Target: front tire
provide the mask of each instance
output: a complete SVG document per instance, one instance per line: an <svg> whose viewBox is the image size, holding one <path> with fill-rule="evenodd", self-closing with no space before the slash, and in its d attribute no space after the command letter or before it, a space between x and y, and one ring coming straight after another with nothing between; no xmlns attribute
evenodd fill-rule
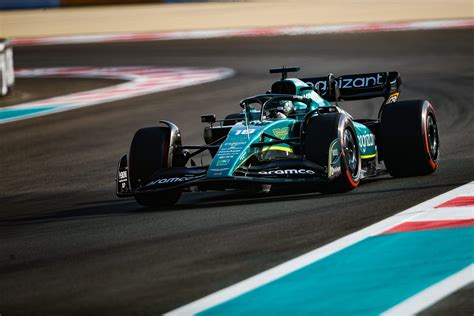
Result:
<svg viewBox="0 0 474 316"><path fill-rule="evenodd" d="M438 168L439 148L439 137L436 117L433 106L427 100L412 100L408 101L403 101L390 104L383 110L381 120L381 149L384 162L387 169L390 174L395 177L421 176L433 173Z"/></svg>
<svg viewBox="0 0 474 316"><path fill-rule="evenodd" d="M168 153L170 145L170 129L167 127L149 127L138 130L135 134L132 141L129 154L129 171L132 190L135 190L148 180L154 173L161 169L173 166L168 166ZM179 199L181 194L181 190L168 191L150 194L140 194L135 196L135 200L142 205L152 207L164 207L174 205Z"/></svg>
<svg viewBox="0 0 474 316"><path fill-rule="evenodd" d="M352 190L359 185L361 174L361 162L359 146L354 126L348 116L341 113L330 113L312 117L305 126L304 135L304 150L307 159L321 166L326 166L329 172L330 164L330 157L331 145L337 144L336 148L343 149L339 151L340 166L340 174L330 181L321 191L324 193L340 193Z"/></svg>

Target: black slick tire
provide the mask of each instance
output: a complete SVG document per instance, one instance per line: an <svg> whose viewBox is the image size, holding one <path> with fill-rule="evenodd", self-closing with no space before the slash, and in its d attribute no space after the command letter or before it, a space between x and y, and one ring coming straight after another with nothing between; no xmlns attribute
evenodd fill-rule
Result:
<svg viewBox="0 0 474 316"><path fill-rule="evenodd" d="M164 168L168 168L168 155L170 140L170 129L166 127L150 127L144 128L137 131L134 136L130 147L129 158L129 170L131 187L134 191L137 188L148 179L157 171ZM149 194L141 194L135 195L136 201L141 205L153 207L164 207L174 205L179 199L181 194L181 190L175 190Z"/></svg>
<svg viewBox="0 0 474 316"><path fill-rule="evenodd" d="M381 143L381 153L386 167L389 173L394 177L422 176L433 173L438 168L439 150L439 137L436 117L433 106L427 100L410 100L392 103L386 106L382 113L381 120L381 129L380 133Z"/></svg>
<svg viewBox="0 0 474 316"><path fill-rule="evenodd" d="M337 139L341 147L340 160L341 170L340 174L321 189L322 193L342 193L352 190L358 186L360 181L361 167L361 162L359 146L354 126L348 116L341 113L331 113L317 116L310 118L304 128L304 152L307 159L321 166L329 168L329 153L331 144Z"/></svg>

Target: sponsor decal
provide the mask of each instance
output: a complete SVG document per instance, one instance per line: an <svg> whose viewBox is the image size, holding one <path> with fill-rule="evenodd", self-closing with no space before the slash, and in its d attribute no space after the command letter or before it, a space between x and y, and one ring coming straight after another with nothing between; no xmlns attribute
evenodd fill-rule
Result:
<svg viewBox="0 0 474 316"><path fill-rule="evenodd" d="M191 180L194 178L185 176L183 177L179 177L167 178L157 179L150 182L145 186L149 186L159 184L163 184L178 183Z"/></svg>
<svg viewBox="0 0 474 316"><path fill-rule="evenodd" d="M272 130L273 134L277 137L282 139L286 137L288 135L289 129L288 127L285 127L281 128L276 128Z"/></svg>
<svg viewBox="0 0 474 316"><path fill-rule="evenodd" d="M280 168L280 170L260 171L259 170L258 174L263 175L309 175L313 175L316 173L312 170L304 169L287 169L281 170Z"/></svg>
<svg viewBox="0 0 474 316"><path fill-rule="evenodd" d="M233 149L240 148L241 146L246 144L248 142L226 142L225 144L229 149Z"/></svg>
<svg viewBox="0 0 474 316"><path fill-rule="evenodd" d="M123 192L128 191L128 173L125 169L124 171L119 171L118 173L118 177L117 182L118 180L118 186L120 187L119 191Z"/></svg>
<svg viewBox="0 0 474 316"><path fill-rule="evenodd" d="M364 148L370 146L374 146L375 144L375 136L372 134L367 134L365 135L361 135L357 136L359 143L360 147Z"/></svg>
<svg viewBox="0 0 474 316"><path fill-rule="evenodd" d="M242 153L242 149L247 142L228 142L230 143L225 142L220 148L217 154L214 158L212 164L214 167L218 167L227 166L237 159L234 159ZM242 130L245 131L247 130Z"/></svg>
<svg viewBox="0 0 474 316"><path fill-rule="evenodd" d="M341 153L340 147L339 138L337 138L331 143L329 151L328 178L332 178L340 175L341 173L340 159Z"/></svg>
<svg viewBox="0 0 474 316"><path fill-rule="evenodd" d="M119 178L119 182L127 181L128 176L127 175L127 171L119 171L118 178Z"/></svg>
<svg viewBox="0 0 474 316"><path fill-rule="evenodd" d="M375 76L373 76L349 78L340 77L336 79L339 88L345 89L356 88L364 88L379 85L383 83L382 81L383 75L380 73ZM328 89L328 84L327 80L323 80L315 83L315 87L319 87L319 89L324 91Z"/></svg>
<svg viewBox="0 0 474 316"><path fill-rule="evenodd" d="M397 101L400 94L399 92L395 93L394 93L390 95L386 102L386 104L393 103Z"/></svg>
<svg viewBox="0 0 474 316"><path fill-rule="evenodd" d="M230 159L219 159L216 164L216 166L223 166L227 165L230 161Z"/></svg>
<svg viewBox="0 0 474 316"><path fill-rule="evenodd" d="M252 134L257 130L253 129L244 129L240 130L237 130L235 134L236 135L248 135Z"/></svg>
<svg viewBox="0 0 474 316"><path fill-rule="evenodd" d="M212 168L210 169L209 170L209 171L214 172L219 172L228 170L228 168Z"/></svg>

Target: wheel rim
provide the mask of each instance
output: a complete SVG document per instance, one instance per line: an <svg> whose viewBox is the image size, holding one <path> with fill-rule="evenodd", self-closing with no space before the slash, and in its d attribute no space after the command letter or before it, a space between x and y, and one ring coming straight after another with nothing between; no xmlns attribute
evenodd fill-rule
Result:
<svg viewBox="0 0 474 316"><path fill-rule="evenodd" d="M352 178L357 178L359 165L358 162L358 154L357 147L354 136L348 128L344 132L344 157L346 164L348 170Z"/></svg>
<svg viewBox="0 0 474 316"><path fill-rule="evenodd" d="M430 152L431 157L435 160L437 159L439 147L439 142L437 125L432 115L428 115L427 120L427 132L428 144Z"/></svg>

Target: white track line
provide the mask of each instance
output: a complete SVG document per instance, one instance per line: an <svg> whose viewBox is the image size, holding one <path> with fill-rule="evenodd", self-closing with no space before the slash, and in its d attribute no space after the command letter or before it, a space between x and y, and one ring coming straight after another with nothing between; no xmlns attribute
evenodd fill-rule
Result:
<svg viewBox="0 0 474 316"><path fill-rule="evenodd" d="M388 316L401 316L414 315L422 311L444 298L474 281L474 263L464 269L437 283L417 294L386 311L381 315Z"/></svg>
<svg viewBox="0 0 474 316"><path fill-rule="evenodd" d="M468 27L474 27L474 19L465 19L463 20L440 20L408 22L374 23L346 24L314 26L277 27L261 28L252 28L209 30L173 32L120 33L116 34L81 35L73 36L40 37L24 38L11 39L11 43L15 46L50 45L63 44L76 44L93 43L116 42L153 41L173 40L196 39L222 38L231 37L252 37L267 36L320 34L337 33L374 32L387 31L422 30Z"/></svg>
<svg viewBox="0 0 474 316"><path fill-rule="evenodd" d="M435 207L446 201L461 195L474 195L474 181L431 199L408 209L361 230L344 237L289 261L219 291L167 313L167 315L190 315L195 314L227 301L275 280L335 253L341 250L365 239L371 236L377 235L398 224L424 216L435 211Z"/></svg>

